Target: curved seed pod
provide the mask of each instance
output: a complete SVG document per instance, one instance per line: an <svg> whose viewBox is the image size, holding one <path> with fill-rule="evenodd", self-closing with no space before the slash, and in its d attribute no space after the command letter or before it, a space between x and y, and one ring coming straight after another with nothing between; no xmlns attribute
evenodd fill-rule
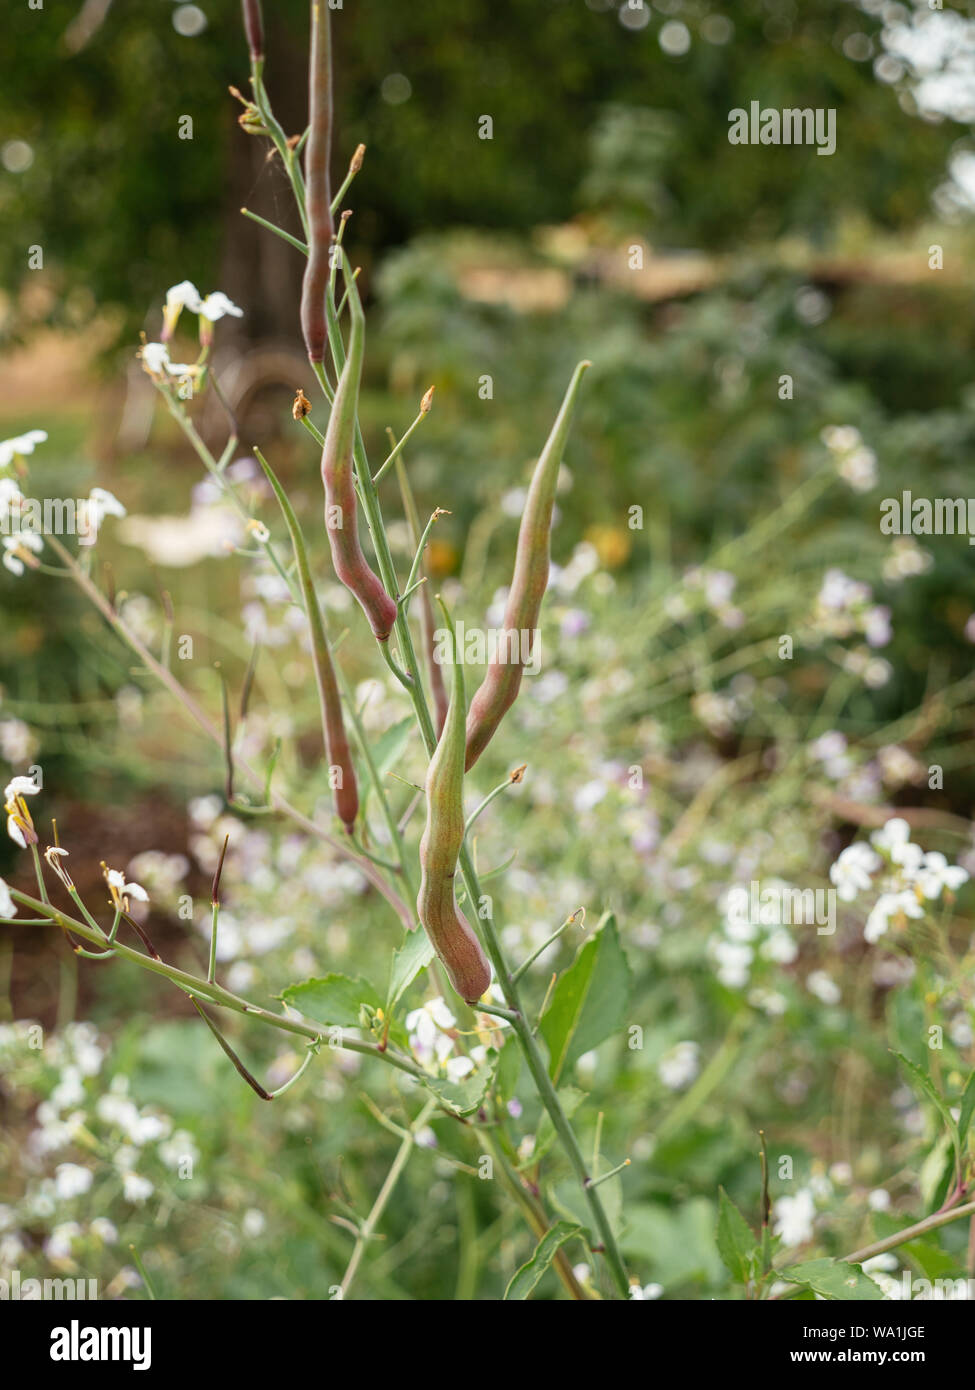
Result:
<svg viewBox="0 0 975 1390"><path fill-rule="evenodd" d="M324 359L327 335L326 302L330 270L329 258L334 229L331 206L330 165L332 122L332 90L330 17L327 0L311 0L311 43L309 63L309 131L306 150L305 167L309 252L302 286L301 325L309 358L312 363L321 363Z"/></svg>
<svg viewBox="0 0 975 1390"><path fill-rule="evenodd" d="M471 768L493 736L505 714L517 698L523 675L520 633L535 632L549 575L551 522L558 475L581 379L590 362L584 361L577 365L550 434L536 465L526 501L518 537L515 565L504 617L504 630L520 635L512 652L506 652L503 645L490 664L484 680L471 701L467 724L466 770Z"/></svg>
<svg viewBox="0 0 975 1390"><path fill-rule="evenodd" d="M426 782L427 821L420 844L421 881L416 912L458 995L472 1005L490 986L491 972L477 936L456 906L454 888L457 861L464 835L463 795L465 731L465 697L463 667L458 658L452 624L447 620L452 636L454 658L451 696L444 728L429 765Z"/></svg>
<svg viewBox="0 0 975 1390"><path fill-rule="evenodd" d="M347 832L352 835L359 808L357 781L345 728L341 700L322 614L309 566L301 527L287 494L259 449L254 451L271 485L281 508L292 543L298 579L309 624L313 660L318 690L326 752L330 767L339 769L340 785L333 789L336 811Z"/></svg>
<svg viewBox="0 0 975 1390"><path fill-rule="evenodd" d="M243 22L251 59L256 62L261 60L264 55L264 34L261 5L260 0L242 0Z"/></svg>
<svg viewBox="0 0 975 1390"><path fill-rule="evenodd" d="M335 571L340 581L353 593L365 612L375 637L382 642L388 639L397 615L397 607L366 560L358 539L356 494L352 460L356 426L357 406L364 348L365 319L354 278L347 276L351 323L347 358L337 385L323 450L321 467L325 491L325 520Z"/></svg>

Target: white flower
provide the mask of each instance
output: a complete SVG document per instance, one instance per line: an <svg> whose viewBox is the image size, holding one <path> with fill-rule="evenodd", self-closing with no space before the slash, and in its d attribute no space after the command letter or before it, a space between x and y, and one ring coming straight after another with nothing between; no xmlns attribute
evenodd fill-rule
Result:
<svg viewBox="0 0 975 1390"><path fill-rule="evenodd" d="M244 1212L241 1225L243 1234L247 1237L252 1239L260 1236L266 1228L266 1219L262 1211L255 1208L249 1208Z"/></svg>
<svg viewBox="0 0 975 1390"><path fill-rule="evenodd" d="M126 510L123 504L109 491L100 487L94 487L89 494L88 503L88 513L96 530L100 525L105 516L110 515L122 518L126 517Z"/></svg>
<svg viewBox="0 0 975 1390"><path fill-rule="evenodd" d="M23 496L17 483L14 479L7 477L0 477L0 521L6 524L11 515L19 515L20 507L23 500Z"/></svg>
<svg viewBox="0 0 975 1390"><path fill-rule="evenodd" d="M958 866L949 865L945 856L938 851L927 853L924 857L923 864L917 876L918 888L926 899L935 899L939 897L943 888L955 893L970 877L966 870Z"/></svg>
<svg viewBox="0 0 975 1390"><path fill-rule="evenodd" d="M849 846L840 853L836 862L831 866L829 876L837 891L837 896L844 902L853 902L859 891L869 888L871 884L871 875L881 867L881 858L864 842L858 842Z"/></svg>
<svg viewBox="0 0 975 1390"><path fill-rule="evenodd" d="M41 789L31 778L20 776L14 778L6 786L4 794L4 809L8 817L7 828L10 838L21 848L27 848L28 842L36 843L36 838L31 817L24 800L24 796L37 794Z"/></svg>
<svg viewBox="0 0 975 1390"><path fill-rule="evenodd" d="M104 1244L112 1244L118 1241L118 1231L114 1224L105 1217L97 1217L90 1223L89 1233Z"/></svg>
<svg viewBox="0 0 975 1390"><path fill-rule="evenodd" d="M461 1081L475 1070L475 1065L472 1059L467 1056L450 1057L446 1063L446 1073L449 1081L456 1083Z"/></svg>
<svg viewBox="0 0 975 1390"><path fill-rule="evenodd" d="M62 1200L68 1200L87 1193L93 1184L93 1176L90 1170L79 1165L68 1163L57 1165L55 1176L55 1191L58 1198Z"/></svg>
<svg viewBox="0 0 975 1390"><path fill-rule="evenodd" d="M773 1214L775 1218L774 1234L780 1236L785 1246L797 1246L803 1244L812 1238L815 1215L815 1206L812 1192L806 1188L802 1188L794 1196L782 1196L774 1203Z"/></svg>
<svg viewBox="0 0 975 1390"><path fill-rule="evenodd" d="M753 951L749 946L735 942L719 940L712 945L713 953L718 962L717 976L720 982L730 989L743 987L747 982L749 977L749 967L753 958Z"/></svg>
<svg viewBox="0 0 975 1390"><path fill-rule="evenodd" d="M898 1268L900 1260L891 1252L885 1252L863 1261L861 1268L864 1273L884 1272L889 1273Z"/></svg>
<svg viewBox="0 0 975 1390"><path fill-rule="evenodd" d="M790 932L781 928L772 932L761 947L761 955L765 958L781 964L788 964L794 961L798 955L798 947Z"/></svg>
<svg viewBox="0 0 975 1390"><path fill-rule="evenodd" d="M869 587L862 583L851 579L842 571L836 568L831 568L825 573L818 600L822 607L835 610L844 610L866 601L870 595Z"/></svg>
<svg viewBox="0 0 975 1390"><path fill-rule="evenodd" d="M873 450L864 446L855 449L840 459L837 466L839 474L855 492L867 492L876 484L878 473L876 456Z"/></svg>
<svg viewBox="0 0 975 1390"><path fill-rule="evenodd" d="M174 1132L171 1137L158 1145L158 1152L161 1160L169 1169L178 1170L182 1164L188 1162L191 1168L195 1165L201 1155L192 1134L187 1131L181 1129Z"/></svg>
<svg viewBox="0 0 975 1390"><path fill-rule="evenodd" d="M833 425L824 427L819 437L832 452L839 453L847 453L860 445L862 438L859 430L853 426L841 426Z"/></svg>
<svg viewBox="0 0 975 1390"><path fill-rule="evenodd" d="M435 1061L442 1063L452 1053L454 1044L446 1031L456 1026L456 1021L443 999L438 996L407 1015L405 1022L411 1047L419 1060L425 1064Z"/></svg>
<svg viewBox="0 0 975 1390"><path fill-rule="evenodd" d="M4 551L3 566L18 578L24 574L25 564L34 564L33 555L43 551L43 539L35 533L22 531L11 535L5 535L1 538Z"/></svg>
<svg viewBox="0 0 975 1390"><path fill-rule="evenodd" d="M145 889L136 883L126 882L124 874L120 871L112 869L105 869L105 876L115 907L123 907L126 911L128 906L126 899L133 898L142 902L149 902L149 896Z"/></svg>
<svg viewBox="0 0 975 1390"><path fill-rule="evenodd" d="M810 973L806 980L806 988L823 1003L830 1006L837 1005L842 997L841 991L833 979L824 971L818 970Z"/></svg>
<svg viewBox="0 0 975 1390"><path fill-rule="evenodd" d="M27 432L23 435L11 438L0 442L0 468L8 466L16 456L26 456L32 454L36 444L47 440L48 436L46 431L35 429Z"/></svg>
<svg viewBox="0 0 975 1390"><path fill-rule="evenodd" d="M235 305L223 292L218 291L209 293L197 307L197 311L201 317L214 322L227 315L242 317L244 310Z"/></svg>
<svg viewBox="0 0 975 1390"><path fill-rule="evenodd" d="M58 1225L53 1228L43 1247L45 1253L51 1260L65 1260L71 1257L73 1241L83 1234L80 1225L75 1222L66 1222Z"/></svg>
<svg viewBox="0 0 975 1390"><path fill-rule="evenodd" d="M123 1194L126 1200L135 1205L142 1205L153 1194L154 1186L150 1180L133 1172L123 1174Z"/></svg>
<svg viewBox="0 0 975 1390"><path fill-rule="evenodd" d="M170 362L168 350L164 343L154 342L145 344L140 351L140 356L145 370L152 375L163 375L168 373L170 368Z"/></svg>
<svg viewBox="0 0 975 1390"><path fill-rule="evenodd" d="M653 1301L659 1299L663 1292L663 1285L652 1283L642 1287L638 1284L631 1284L629 1290L629 1301ZM588 1266L584 1267L588 1270Z"/></svg>
<svg viewBox="0 0 975 1390"><path fill-rule="evenodd" d="M4 880L0 877L0 917L9 918L16 916L17 912L17 907L10 893L8 886Z"/></svg>
<svg viewBox="0 0 975 1390"><path fill-rule="evenodd" d="M184 307L197 314L200 310L202 302L200 294L192 282L185 280L167 289L166 301L163 311L164 320L163 339L171 337L181 313Z"/></svg>
<svg viewBox="0 0 975 1390"><path fill-rule="evenodd" d="M908 889L897 893L887 893L881 894L869 915L864 930L864 939L873 944L887 932L890 920L901 915L912 918L921 918L924 914L915 894L912 890Z"/></svg>
<svg viewBox="0 0 975 1390"><path fill-rule="evenodd" d="M904 818L895 817L888 820L882 827L871 834L871 843L877 848L887 853L894 863L904 863L908 855L906 849L910 842L910 825Z"/></svg>
<svg viewBox="0 0 975 1390"><path fill-rule="evenodd" d="M699 1045L692 1041L681 1041L661 1058L658 1064L658 1073L665 1086L671 1090L682 1090L696 1078L700 1067L699 1056Z"/></svg>
<svg viewBox="0 0 975 1390"><path fill-rule="evenodd" d="M891 1204L891 1200L889 1192L881 1187L870 1192L868 1196L868 1205L871 1211L884 1211L888 1210Z"/></svg>

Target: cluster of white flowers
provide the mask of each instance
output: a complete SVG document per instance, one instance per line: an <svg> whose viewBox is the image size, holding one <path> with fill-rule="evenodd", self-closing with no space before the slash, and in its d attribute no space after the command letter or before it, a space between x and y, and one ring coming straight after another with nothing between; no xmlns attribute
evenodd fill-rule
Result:
<svg viewBox="0 0 975 1390"><path fill-rule="evenodd" d="M870 835L870 843L857 842L844 849L830 869L830 878L841 901L852 903L863 893L880 890L868 915L864 930L864 938L873 944L887 933L892 923L902 923L906 918L919 919L925 916L925 904L938 900L944 891L954 893L968 880L969 874L964 868L949 864L945 856L937 851L927 853L910 839L910 826L904 818L894 817Z"/></svg>
<svg viewBox="0 0 975 1390"><path fill-rule="evenodd" d="M0 1207L0 1265L15 1263L30 1249L34 1239L24 1233L40 1225L49 1230L42 1249L49 1260L66 1263L76 1256L80 1245L116 1243L119 1234L113 1222L101 1216L84 1226L77 1220L78 1202L85 1198L96 1182L107 1179L116 1183L123 1199L132 1206L143 1206L155 1192L155 1182L136 1169L158 1162L173 1170L200 1157L193 1135L174 1128L172 1118L155 1107L139 1107L128 1095L128 1078L116 1075L106 1090L90 1089L85 1083L101 1073L108 1048L92 1024L75 1022L46 1037L37 1023L23 1020L0 1026L0 1074L10 1074L23 1087L25 1063L32 1069L30 1085L38 1085L37 1067L47 1077L24 1150L27 1171L36 1175L28 1182L16 1207ZM98 1153L111 1152L111 1165L66 1159L49 1166L50 1158L75 1145L87 1153L94 1145Z"/></svg>
<svg viewBox="0 0 975 1390"><path fill-rule="evenodd" d="M700 593L706 608L727 628L735 630L741 627L746 619L743 611L732 603L732 597L737 585L737 577L727 570L713 570L702 567L693 567L684 573L682 582L685 590Z"/></svg>
<svg viewBox="0 0 975 1390"><path fill-rule="evenodd" d="M449 1081L456 1083L471 1075L486 1063L488 1048L485 1039L490 1031L508 1026L503 1020L491 1017L488 1027L479 1030L482 1041L469 1050L469 1054L457 1055L455 1051L457 1020L442 997L436 996L410 1012L405 1021L410 1047L417 1061L427 1070L435 1074L444 1073ZM493 986L488 992L487 998L494 998L495 992Z"/></svg>
<svg viewBox="0 0 975 1390"><path fill-rule="evenodd" d="M709 952L716 965L717 979L729 989L741 989L749 985L756 962L763 961L784 965L791 964L798 957L798 945L783 920L787 915L786 902L796 890L782 879L762 879L763 904L758 921L741 911L736 894L740 897L741 887L733 888L725 894L720 904L724 917L721 934L711 938L708 945ZM777 998L768 999L764 994L755 994L753 1003L769 1012L780 1011Z"/></svg>
<svg viewBox="0 0 975 1390"><path fill-rule="evenodd" d="M867 492L876 485L878 474L876 454L863 443L862 437L857 427L832 425L822 429L820 437L833 457L839 475L856 492Z"/></svg>
<svg viewBox="0 0 975 1390"><path fill-rule="evenodd" d="M855 634L862 634L871 649L886 646L891 640L890 609L886 606L874 604L871 586L851 578L838 568L831 568L826 571L817 599L814 621L818 634L842 639Z"/></svg>

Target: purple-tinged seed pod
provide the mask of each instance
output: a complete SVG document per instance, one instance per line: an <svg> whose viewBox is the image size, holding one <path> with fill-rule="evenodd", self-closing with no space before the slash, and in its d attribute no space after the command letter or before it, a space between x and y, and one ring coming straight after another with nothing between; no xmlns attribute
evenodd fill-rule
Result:
<svg viewBox="0 0 975 1390"><path fill-rule="evenodd" d="M330 15L326 0L311 0L311 43L309 63L309 130L305 159L306 198L309 250L302 287L301 324L309 359L313 364L324 361L327 334L326 303L330 271L330 251L334 230L331 202L330 166L332 125L332 88Z"/></svg>
<svg viewBox="0 0 975 1390"><path fill-rule="evenodd" d="M517 640L505 642L490 663L485 678L472 699L467 720L466 770L474 765L518 695L523 675L521 632L535 633L549 576L552 515L560 465L582 376L591 363L583 360L576 367L555 422L535 468L519 530L514 570L504 616L504 632L517 634Z"/></svg>
<svg viewBox="0 0 975 1390"><path fill-rule="evenodd" d="M364 351L365 319L354 277L347 275L351 325L347 358L337 385L323 450L321 468L325 492L325 522L336 576L356 598L366 614L375 637L381 642L387 641L397 615L397 606L365 559L358 537L356 492L353 468L353 456L359 389Z"/></svg>
<svg viewBox="0 0 975 1390"><path fill-rule="evenodd" d="M463 668L456 645L456 633L444 613L452 638L453 670L450 701L443 730L429 765L425 787L427 818L420 844L421 881L416 912L457 993L469 1004L474 1004L487 990L491 981L491 970L475 932L457 908L454 891L457 863L464 836L465 820L463 802L465 730L465 694Z"/></svg>
<svg viewBox="0 0 975 1390"><path fill-rule="evenodd" d="M243 24L249 48L251 60L256 63L264 58L264 34L262 12L260 0L242 0Z"/></svg>

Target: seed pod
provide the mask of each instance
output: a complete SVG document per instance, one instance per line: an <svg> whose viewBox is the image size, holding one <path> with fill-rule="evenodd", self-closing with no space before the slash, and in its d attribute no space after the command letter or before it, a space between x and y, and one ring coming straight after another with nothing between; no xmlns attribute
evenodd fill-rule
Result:
<svg viewBox="0 0 975 1390"><path fill-rule="evenodd" d="M262 14L260 0L242 0L243 22L252 61L260 61L264 55L264 36Z"/></svg>
<svg viewBox="0 0 975 1390"><path fill-rule="evenodd" d="M463 667L458 658L453 628L448 619L453 645L453 671L451 697L444 727L428 769L426 783L427 821L420 845L421 882L417 902L418 916L458 995L472 1005L490 986L491 972L478 938L455 904L454 885L457 862L463 839L465 821L463 805L465 726L465 697Z"/></svg>
<svg viewBox="0 0 975 1390"><path fill-rule="evenodd" d="M330 165L332 122L332 91L330 18L327 0L311 0L311 44L309 64L309 131L306 150L305 169L309 251L302 287L301 324L309 359L313 364L324 361L327 334L326 303L330 270L329 258L334 229L331 207Z"/></svg>
<svg viewBox="0 0 975 1390"><path fill-rule="evenodd" d="M339 770L341 784L333 789L336 811L349 835L353 833L359 807L357 780L345 729L341 700L322 614L309 567L301 527L287 494L259 449L254 451L279 502L290 536L295 557L297 575L309 624L313 661L318 689L326 754L330 766Z"/></svg>
<svg viewBox="0 0 975 1390"><path fill-rule="evenodd" d="M356 427L357 407L364 348L365 320L354 277L347 275L351 325L347 359L337 385L323 450L321 467L325 491L325 520L335 571L340 581L353 593L365 612L375 637L382 642L388 639L397 615L397 607L366 560L358 539L356 494L352 460Z"/></svg>
<svg viewBox="0 0 975 1390"><path fill-rule="evenodd" d="M485 678L471 701L467 722L466 770L470 769L480 756L519 693L523 673L521 632L535 632L549 575L551 523L558 475L581 379L590 362L584 361L577 365L551 432L537 463L530 486L519 531L514 570L504 616L504 632L517 634L511 651L507 650L509 643L504 643L489 665Z"/></svg>

